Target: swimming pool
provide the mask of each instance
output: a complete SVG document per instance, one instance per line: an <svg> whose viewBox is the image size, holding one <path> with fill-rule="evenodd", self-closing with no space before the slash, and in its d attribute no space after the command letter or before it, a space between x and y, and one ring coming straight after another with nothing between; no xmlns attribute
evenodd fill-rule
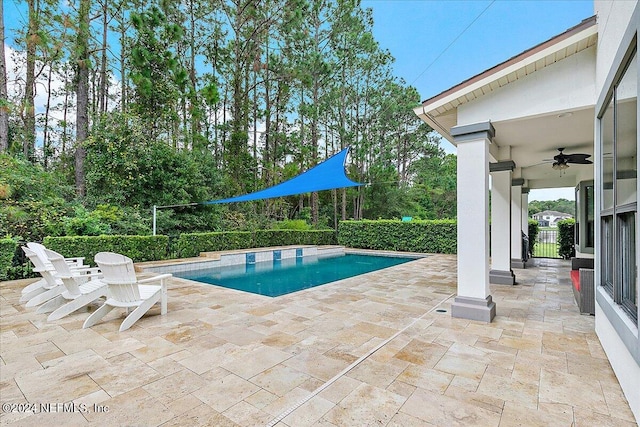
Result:
<svg viewBox="0 0 640 427"><path fill-rule="evenodd" d="M195 281L258 294L267 296L274 297L314 287L347 278L412 261L417 258L381 256L354 254L345 254L327 257L308 256L226 266L190 271L174 272L175 276Z"/></svg>

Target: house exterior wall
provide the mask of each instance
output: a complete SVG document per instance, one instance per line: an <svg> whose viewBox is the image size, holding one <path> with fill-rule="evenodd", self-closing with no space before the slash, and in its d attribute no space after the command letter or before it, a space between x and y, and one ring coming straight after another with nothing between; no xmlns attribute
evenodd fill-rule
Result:
<svg viewBox="0 0 640 427"><path fill-rule="evenodd" d="M596 161L595 174L595 215L596 221L595 244L595 274L597 287L596 296L595 329L637 421L640 421L640 338L638 332L638 324L629 317L602 287L603 247L601 213L603 186L601 161ZM599 160L602 154L599 117L605 108L614 83L627 61L624 57L635 44L637 49L637 35L640 24L640 9L638 1L595 1L595 11L598 16L598 46L596 66L596 96L598 101L596 105L595 148L595 158ZM635 247L636 265L640 265L640 239L636 238ZM640 84L640 75L638 71L636 54L635 80ZM635 230L639 230L638 215L636 215ZM640 123L640 117L635 118ZM638 200L636 187L636 200Z"/></svg>
<svg viewBox="0 0 640 427"><path fill-rule="evenodd" d="M595 102L595 80L596 46L591 47L492 92L483 95L483 97L458 107L458 124L462 125L490 120L495 122L516 119L523 117L548 114L552 112L583 108L587 106L592 106ZM517 108L513 108L513 99L524 100Z"/></svg>
<svg viewBox="0 0 640 427"><path fill-rule="evenodd" d="M598 46L596 66L596 95L600 94L604 86L604 83L614 61L615 56L620 46L620 43L629 25L634 11L637 7L637 1L610 1L596 0L594 3L594 10L598 17Z"/></svg>

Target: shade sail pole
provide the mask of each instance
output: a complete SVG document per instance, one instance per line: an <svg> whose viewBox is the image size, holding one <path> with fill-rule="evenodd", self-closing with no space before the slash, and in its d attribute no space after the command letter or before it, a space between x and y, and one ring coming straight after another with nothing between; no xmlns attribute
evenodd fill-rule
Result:
<svg viewBox="0 0 640 427"><path fill-rule="evenodd" d="M166 208L184 207L187 206L194 206L202 204L203 203L190 203L186 204L182 204L170 205L161 206L153 205L152 226L152 235L156 236L157 226L156 228L157 218L157 209Z"/></svg>

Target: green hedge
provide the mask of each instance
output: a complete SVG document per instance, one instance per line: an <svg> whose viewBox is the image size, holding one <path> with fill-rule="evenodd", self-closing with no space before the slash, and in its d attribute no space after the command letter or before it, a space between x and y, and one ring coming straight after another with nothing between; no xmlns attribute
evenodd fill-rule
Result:
<svg viewBox="0 0 640 427"><path fill-rule="evenodd" d="M532 219L528 219L528 228L529 250L529 254L533 254L534 247L538 233L539 233L539 224L537 220Z"/></svg>
<svg viewBox="0 0 640 427"><path fill-rule="evenodd" d="M286 246L287 245L333 245L338 244L334 230L259 230L255 232L254 243L254 247Z"/></svg>
<svg viewBox="0 0 640 427"><path fill-rule="evenodd" d="M574 236L575 220L571 218L559 221L558 222L558 254L564 259L569 259L575 255L575 238Z"/></svg>
<svg viewBox="0 0 640 427"><path fill-rule="evenodd" d="M455 254L457 250L457 225L455 220L418 220L407 222L395 220L364 220L360 221L343 221L339 222L338 243L347 247L382 250L391 250L430 253L444 253Z"/></svg>
<svg viewBox="0 0 640 427"><path fill-rule="evenodd" d="M129 257L136 262L167 259L168 237L163 235L151 236L127 236L105 235L100 236L46 237L43 242L46 247L59 253L66 257L85 257L85 263L94 264L93 259L96 253L104 251L120 253Z"/></svg>
<svg viewBox="0 0 640 427"><path fill-rule="evenodd" d="M46 247L60 253L66 257L85 257L85 263L93 265L95 253L106 251L124 254L137 262L200 256L200 252L229 250L261 247L295 245L330 245L338 243L333 230L260 230L255 232L219 232L182 234L170 243L169 237L164 235L152 236L120 236L116 235L86 236L46 237L43 243ZM10 280L28 276L11 274L12 269L24 269L29 263L16 267L12 267L13 258L18 244L11 239L0 239L0 280Z"/></svg>
<svg viewBox="0 0 640 427"><path fill-rule="evenodd" d="M188 233L180 235L171 251L171 257L183 258L199 256L200 252L204 252L228 250L250 248L253 244L253 238L251 232L212 232L208 233Z"/></svg>
<svg viewBox="0 0 640 427"><path fill-rule="evenodd" d="M18 243L12 239L0 239L0 280L8 280L7 273L12 264L13 259L18 245Z"/></svg>
<svg viewBox="0 0 640 427"><path fill-rule="evenodd" d="M248 232L227 232L193 233L180 235L171 250L171 256L180 258L197 256L202 252L276 246L297 245L329 245L337 243L334 230L259 230L254 233Z"/></svg>

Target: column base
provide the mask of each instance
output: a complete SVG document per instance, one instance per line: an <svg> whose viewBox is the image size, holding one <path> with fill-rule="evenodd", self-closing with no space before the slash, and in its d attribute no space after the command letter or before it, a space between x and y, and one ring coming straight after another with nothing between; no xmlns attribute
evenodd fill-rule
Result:
<svg viewBox="0 0 640 427"><path fill-rule="evenodd" d="M511 268L515 268L522 269L526 268L526 263L524 262L520 259L511 259Z"/></svg>
<svg viewBox="0 0 640 427"><path fill-rule="evenodd" d="M513 285L516 283L515 276L512 270L507 271L497 270L490 270L489 275L489 279L490 283L494 284Z"/></svg>
<svg viewBox="0 0 640 427"><path fill-rule="evenodd" d="M492 300L492 296L490 295L484 299L468 297L463 297L457 296L451 306L451 317L482 321L489 323L492 321L496 314L496 305Z"/></svg>

